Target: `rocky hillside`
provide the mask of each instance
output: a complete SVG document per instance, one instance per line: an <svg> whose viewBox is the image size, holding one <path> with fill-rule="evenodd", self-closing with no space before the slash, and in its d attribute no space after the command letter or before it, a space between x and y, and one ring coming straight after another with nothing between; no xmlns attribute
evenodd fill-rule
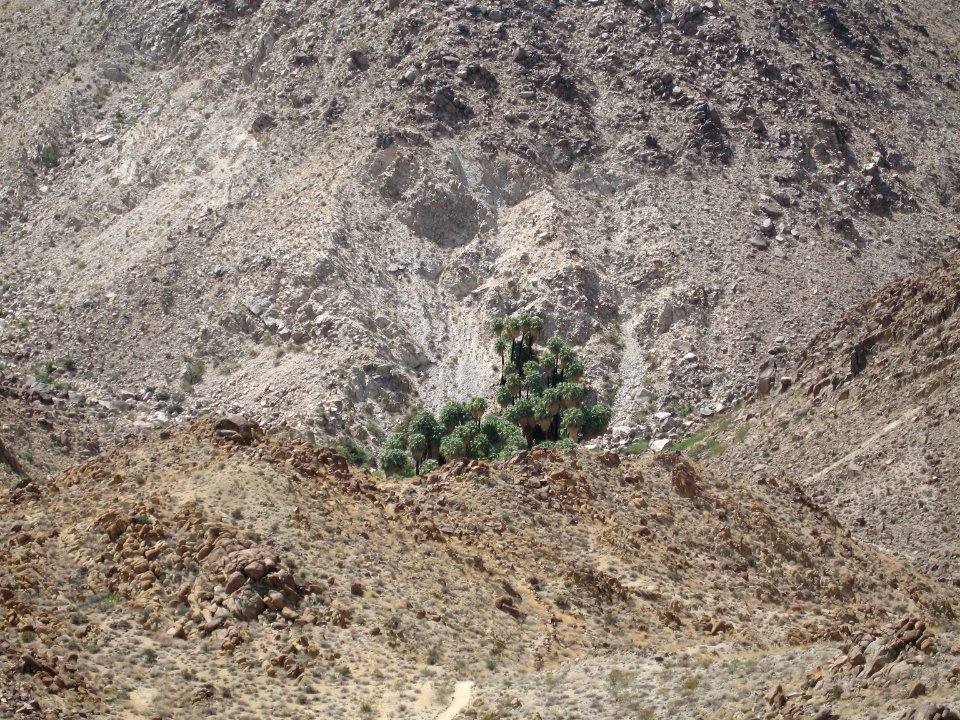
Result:
<svg viewBox="0 0 960 720"><path fill-rule="evenodd" d="M586 352L600 397L614 403L621 423L654 397L655 410L727 406L749 392L758 360L776 348L790 358L826 323L888 281L927 266L956 245L960 166L957 123L959 10L953 4L921 0L637 2L325 2L250 0L176 3L3 0L0 10L0 230L0 324L2 360L45 382L47 365L71 357L74 365L58 391L132 422L158 423L213 407L241 409L277 429L289 424L312 438L349 434L373 446L406 407L491 388L488 318L525 307L541 313Z"/></svg>
<svg viewBox="0 0 960 720"><path fill-rule="evenodd" d="M620 463L615 453L534 450L497 463L465 462L399 484L351 467L336 453L270 437L236 418L164 432L151 441L131 440L24 492L13 492L0 508L4 555L0 602L0 711L19 717L314 717L485 717L674 717L679 710L702 717L808 717L847 717L850 711L908 712L928 701L957 708L958 594L858 541L792 483L756 484L701 471L674 453Z"/></svg>
<svg viewBox="0 0 960 720"><path fill-rule="evenodd" d="M957 440L960 435L960 364L957 353L960 343L960 261L955 257L930 273L891 284L851 310L816 336L794 367L769 365L760 377L760 385L774 394L706 426L691 449L714 465L756 477L785 477L800 484L817 502L830 509L855 535L960 588L960 564L957 508L960 501L960 457Z"/></svg>
<svg viewBox="0 0 960 720"><path fill-rule="evenodd" d="M36 480L47 478L84 458L99 452L101 432L111 438L113 426L108 427L91 414L49 394L43 384L24 382L14 374L0 371L0 482L8 483L14 490L24 489Z"/></svg>

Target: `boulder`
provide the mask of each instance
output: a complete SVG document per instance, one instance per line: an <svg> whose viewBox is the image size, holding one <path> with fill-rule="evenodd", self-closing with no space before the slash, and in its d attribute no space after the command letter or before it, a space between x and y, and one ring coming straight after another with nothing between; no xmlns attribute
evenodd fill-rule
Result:
<svg viewBox="0 0 960 720"><path fill-rule="evenodd" d="M248 586L241 589L231 596L225 601L225 605L230 612L238 619L246 621L251 621L258 617L267 607L260 596Z"/></svg>
<svg viewBox="0 0 960 720"><path fill-rule="evenodd" d="M219 437L239 443L244 444L249 444L254 439L256 431L260 429L256 422L239 415L227 415L218 420L215 427L215 432Z"/></svg>
<svg viewBox="0 0 960 720"><path fill-rule="evenodd" d="M242 572L233 572L227 577L224 588L227 594L231 595L242 587L246 583L246 578Z"/></svg>

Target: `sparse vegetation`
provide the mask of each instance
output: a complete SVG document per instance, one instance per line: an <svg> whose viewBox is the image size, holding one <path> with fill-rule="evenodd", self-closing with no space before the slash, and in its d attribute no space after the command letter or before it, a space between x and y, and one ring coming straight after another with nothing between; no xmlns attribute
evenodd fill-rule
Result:
<svg viewBox="0 0 960 720"><path fill-rule="evenodd" d="M338 442L331 445L331 447L345 457L352 464L358 466L368 466L371 462L371 456L367 451L350 437L344 436Z"/></svg>
<svg viewBox="0 0 960 720"><path fill-rule="evenodd" d="M42 148L39 155L41 163L48 168L54 168L59 164L61 156L61 149L55 145L49 145Z"/></svg>
<svg viewBox="0 0 960 720"><path fill-rule="evenodd" d="M191 357L187 357L184 359L186 366L181 379L183 389L188 390L202 381L206 370L205 363L200 359L195 359Z"/></svg>
<svg viewBox="0 0 960 720"><path fill-rule="evenodd" d="M638 455L649 451L649 442L645 439L641 438L628 445L626 449L627 453L631 455Z"/></svg>

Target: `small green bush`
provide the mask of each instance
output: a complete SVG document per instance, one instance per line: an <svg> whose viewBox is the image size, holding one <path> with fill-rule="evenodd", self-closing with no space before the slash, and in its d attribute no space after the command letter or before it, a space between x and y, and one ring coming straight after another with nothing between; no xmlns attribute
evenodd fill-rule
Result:
<svg viewBox="0 0 960 720"><path fill-rule="evenodd" d="M332 444L330 447L345 457L351 464L362 467L370 464L371 460L369 453L352 439L348 437L344 437L337 443Z"/></svg>
<svg viewBox="0 0 960 720"><path fill-rule="evenodd" d="M690 448L703 439L703 435L694 435L673 444L667 448L667 451L672 452L682 452Z"/></svg>
<svg viewBox="0 0 960 720"><path fill-rule="evenodd" d="M627 446L626 450L629 455L637 455L645 453L649 450L649 442L645 439L642 438Z"/></svg>
<svg viewBox="0 0 960 720"><path fill-rule="evenodd" d="M40 160L43 165L48 168L56 167L59 163L61 156L61 151L56 145L50 145L43 148L40 152Z"/></svg>

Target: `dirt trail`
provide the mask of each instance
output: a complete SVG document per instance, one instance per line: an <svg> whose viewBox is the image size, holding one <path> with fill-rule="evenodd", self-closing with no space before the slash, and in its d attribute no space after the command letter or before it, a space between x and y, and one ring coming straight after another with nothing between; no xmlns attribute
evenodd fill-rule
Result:
<svg viewBox="0 0 960 720"><path fill-rule="evenodd" d="M887 424L883 428L866 439L853 451L847 454L816 473L801 480L801 485L806 486L820 481L836 468L849 463L864 451L873 447L877 441L900 426L905 422L913 420L923 408L915 407L907 411L897 419Z"/></svg>
<svg viewBox="0 0 960 720"><path fill-rule="evenodd" d="M473 681L461 681L456 683L453 698L450 705L437 718L437 720L452 720L469 704L472 695Z"/></svg>

